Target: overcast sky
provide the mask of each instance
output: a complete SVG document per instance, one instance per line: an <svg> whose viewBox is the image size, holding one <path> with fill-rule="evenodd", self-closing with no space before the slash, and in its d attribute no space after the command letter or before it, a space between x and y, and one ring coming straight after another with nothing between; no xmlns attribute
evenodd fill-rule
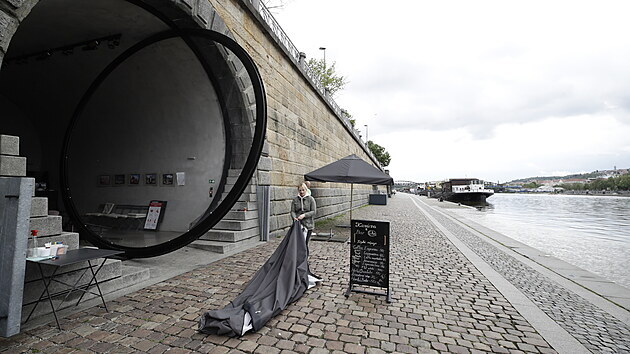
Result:
<svg viewBox="0 0 630 354"><path fill-rule="evenodd" d="M310 58L323 58L321 47L326 47L326 64L336 63L337 72L348 78L348 84L336 97L337 103L353 115L363 135L367 124L368 138L385 147L391 155L390 173L397 180L427 181L461 177L471 177L503 182L526 177L555 175L630 167L630 1L453 1L285 0L284 8L274 11L275 17L296 46Z"/></svg>

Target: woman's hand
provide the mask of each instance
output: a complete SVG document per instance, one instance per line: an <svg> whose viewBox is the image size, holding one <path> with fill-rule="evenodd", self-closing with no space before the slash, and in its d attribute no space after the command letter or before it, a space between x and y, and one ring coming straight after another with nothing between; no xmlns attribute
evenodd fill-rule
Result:
<svg viewBox="0 0 630 354"><path fill-rule="evenodd" d="M298 220L302 220L305 216L305 214L303 214L299 215L296 219Z"/></svg>

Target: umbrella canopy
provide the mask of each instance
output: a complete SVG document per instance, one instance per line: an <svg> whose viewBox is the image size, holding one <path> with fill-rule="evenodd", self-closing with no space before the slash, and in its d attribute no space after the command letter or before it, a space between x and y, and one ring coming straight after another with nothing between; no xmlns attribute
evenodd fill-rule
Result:
<svg viewBox="0 0 630 354"><path fill-rule="evenodd" d="M366 162L357 156L353 154L304 175L306 181L328 182L351 183L377 185L389 185L393 184L393 178Z"/></svg>

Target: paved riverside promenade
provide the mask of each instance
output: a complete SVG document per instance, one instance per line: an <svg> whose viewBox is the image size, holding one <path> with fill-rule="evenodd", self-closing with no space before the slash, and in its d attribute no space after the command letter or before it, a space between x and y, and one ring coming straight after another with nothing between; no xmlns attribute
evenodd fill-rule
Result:
<svg viewBox="0 0 630 354"><path fill-rule="evenodd" d="M132 352L169 353L200 352L318 353L443 352L466 353L490 352L509 353L585 353L630 353L630 317L627 310L610 301L622 302L628 295L626 288L600 296L527 257L523 247L517 253L507 240L493 241L499 237L485 229L483 234L449 215L450 204L415 196L399 194L388 200L388 206L368 206L353 211L353 218L391 222L390 276L394 302L388 304L383 296L354 293L348 298L344 297L349 275L349 243L312 241L310 245L312 271L325 279L323 284L307 291L303 297L273 319L260 331L236 339L196 333L198 317L206 310L220 308L238 295L247 282L280 243L278 239L109 301L110 313L99 307L93 307L67 316L60 321L63 329L59 331L53 321L8 339L0 339L0 352L101 352L124 353ZM349 229L336 228L336 233L349 233Z"/></svg>

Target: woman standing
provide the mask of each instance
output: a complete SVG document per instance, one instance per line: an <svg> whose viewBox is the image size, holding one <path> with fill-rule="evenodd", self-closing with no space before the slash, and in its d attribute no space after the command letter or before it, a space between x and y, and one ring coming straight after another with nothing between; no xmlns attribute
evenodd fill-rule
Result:
<svg viewBox="0 0 630 354"><path fill-rule="evenodd" d="M291 207L291 217L295 220L299 220L302 226L308 231L306 240L307 246L314 228L314 218L316 211L316 203L313 197L307 194L307 186L303 183L298 186L298 195L293 199Z"/></svg>

